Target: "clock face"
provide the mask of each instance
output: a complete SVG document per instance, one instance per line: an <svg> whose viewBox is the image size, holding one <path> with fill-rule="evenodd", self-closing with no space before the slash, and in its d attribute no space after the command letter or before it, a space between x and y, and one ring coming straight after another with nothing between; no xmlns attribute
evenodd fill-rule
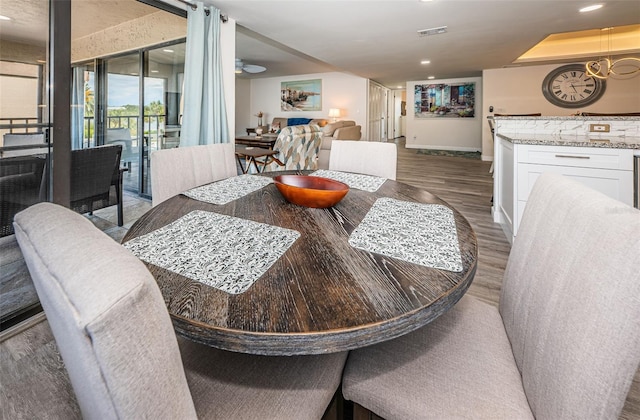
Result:
<svg viewBox="0 0 640 420"><path fill-rule="evenodd" d="M543 81L542 89L544 97L555 105L568 108L576 108L585 106L593 103L599 99L604 92L606 85L604 80L593 77L586 73L585 65L568 65L560 67L550 72Z"/></svg>

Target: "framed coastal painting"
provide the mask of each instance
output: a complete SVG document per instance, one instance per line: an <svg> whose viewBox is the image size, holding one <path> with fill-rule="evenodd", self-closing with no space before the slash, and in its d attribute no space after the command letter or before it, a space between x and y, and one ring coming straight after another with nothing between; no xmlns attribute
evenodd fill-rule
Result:
<svg viewBox="0 0 640 420"><path fill-rule="evenodd" d="M322 111L322 79L313 79L311 80L281 82L281 111Z"/></svg>
<svg viewBox="0 0 640 420"><path fill-rule="evenodd" d="M437 84L415 85L415 118L471 118L475 116L475 83L453 83L449 84Z"/></svg>

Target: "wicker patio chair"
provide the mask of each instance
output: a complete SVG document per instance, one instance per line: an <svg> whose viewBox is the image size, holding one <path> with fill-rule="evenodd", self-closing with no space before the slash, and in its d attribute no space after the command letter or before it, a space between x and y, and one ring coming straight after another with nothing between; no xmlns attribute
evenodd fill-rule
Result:
<svg viewBox="0 0 640 420"><path fill-rule="evenodd" d="M13 220L16 213L38 202L46 199L45 189L46 185L43 175L45 171L46 155L35 155L7 157L0 159L0 237L8 236L14 234Z"/></svg>
<svg viewBox="0 0 640 420"><path fill-rule="evenodd" d="M95 210L111 206L117 204L118 226L123 226L122 181L122 172L120 165L122 149L121 145L110 145L72 151L71 176L71 208L80 213L91 213Z"/></svg>

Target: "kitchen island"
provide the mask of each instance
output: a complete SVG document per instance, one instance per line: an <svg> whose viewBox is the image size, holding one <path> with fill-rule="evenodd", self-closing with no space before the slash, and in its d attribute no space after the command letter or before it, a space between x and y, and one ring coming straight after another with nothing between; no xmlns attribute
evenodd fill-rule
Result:
<svg viewBox="0 0 640 420"><path fill-rule="evenodd" d="M603 117L495 117L494 156L494 197L492 211L494 222L501 224L509 242L515 237L530 192L539 175L545 172L553 172L573 178L605 194L632 206L634 205L634 169L634 156L640 156L640 117Z"/></svg>

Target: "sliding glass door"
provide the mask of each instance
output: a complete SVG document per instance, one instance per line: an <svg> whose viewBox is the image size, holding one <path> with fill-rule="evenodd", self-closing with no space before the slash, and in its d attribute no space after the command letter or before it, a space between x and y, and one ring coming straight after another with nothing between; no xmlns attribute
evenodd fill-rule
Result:
<svg viewBox="0 0 640 420"><path fill-rule="evenodd" d="M74 148L82 148L105 144L119 144L123 146L122 165L127 167L123 181L124 189L144 197L150 197L150 153L155 150L178 146L180 132L185 43L179 42L100 59L74 66L73 98L78 98L72 117L72 126L77 128L72 142Z"/></svg>
<svg viewBox="0 0 640 420"><path fill-rule="evenodd" d="M0 33L0 254L0 329L4 329L40 310L38 297L31 282L16 241L12 222L15 214L32 205L50 199L51 169L50 125L49 108L49 84L47 80L49 73L49 10L46 2L36 7L26 7L20 2L8 2L2 5L3 24ZM26 28L39 28L32 31Z"/></svg>

